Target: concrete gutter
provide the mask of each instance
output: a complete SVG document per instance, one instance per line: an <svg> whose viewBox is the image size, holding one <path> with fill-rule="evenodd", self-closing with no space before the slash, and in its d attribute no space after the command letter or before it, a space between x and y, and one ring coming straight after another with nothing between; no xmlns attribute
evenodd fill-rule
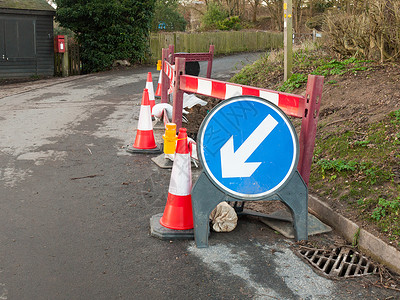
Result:
<svg viewBox="0 0 400 300"><path fill-rule="evenodd" d="M352 243L356 238L358 241L358 248L378 262L386 266L391 270L399 274L400 274L400 252L395 247L391 246L367 231L363 229L358 225L350 220L332 210L327 204L323 202L313 195L309 195L309 199L308 203L310 212L316 215L319 219L335 229L347 240Z"/></svg>

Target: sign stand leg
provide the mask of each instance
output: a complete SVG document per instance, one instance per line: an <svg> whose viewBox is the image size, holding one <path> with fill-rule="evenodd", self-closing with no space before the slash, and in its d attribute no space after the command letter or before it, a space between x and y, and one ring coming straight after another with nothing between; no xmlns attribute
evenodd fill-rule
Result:
<svg viewBox="0 0 400 300"><path fill-rule="evenodd" d="M294 231L296 240L307 240L308 238L307 222L308 218L308 190L306 185L304 181L297 170L293 175L293 176L285 186L280 190L277 193L282 202L290 208L292 214Z"/></svg>
<svg viewBox="0 0 400 300"><path fill-rule="evenodd" d="M226 195L217 188L214 185L207 177L203 171L193 187L191 192L192 198L193 219L194 223L194 233L196 245L199 248L204 248L208 247L209 220L209 216L212 211L219 203L225 201Z"/></svg>
<svg viewBox="0 0 400 300"><path fill-rule="evenodd" d="M194 235L197 248L204 248L208 247L209 226L209 216L212 211L220 202L233 200L234 199L224 193L215 186L203 171L194 185L191 193L192 197L192 203L194 226ZM284 187L274 194L259 201L272 201L280 200L290 209L293 219L293 225L296 240L308 240L307 222L308 218L308 190L304 181L297 170L296 170L290 180L286 183Z"/></svg>

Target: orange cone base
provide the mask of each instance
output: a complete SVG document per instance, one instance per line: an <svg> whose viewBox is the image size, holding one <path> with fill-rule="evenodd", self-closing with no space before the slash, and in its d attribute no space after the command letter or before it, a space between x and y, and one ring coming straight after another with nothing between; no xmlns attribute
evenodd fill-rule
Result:
<svg viewBox="0 0 400 300"><path fill-rule="evenodd" d="M158 147L151 149L138 149L133 147L129 145L128 145L126 149L126 152L133 153L153 154L160 154L162 151L162 149Z"/></svg>
<svg viewBox="0 0 400 300"><path fill-rule="evenodd" d="M126 147L126 152L135 153L156 154L161 153L161 149L156 145L154 137L153 130L145 131L141 130L137 130L137 134L135 139L135 143L131 146Z"/></svg>
<svg viewBox="0 0 400 300"><path fill-rule="evenodd" d="M157 147L154 137L153 130L137 130L137 133L134 144L133 143L133 148L140 149L153 149Z"/></svg>
<svg viewBox="0 0 400 300"><path fill-rule="evenodd" d="M165 227L160 224L160 220L164 214L161 213L154 215L150 218L150 230L151 236L158 238L162 240L169 240L167 241L179 239L182 240L194 239L194 229L182 230L178 230L170 229Z"/></svg>
<svg viewBox="0 0 400 300"><path fill-rule="evenodd" d="M160 220L161 225L167 228L178 230L182 230L193 229L193 219L192 210L191 195L183 196L178 196L168 193L168 197L166 206L162 217Z"/></svg>

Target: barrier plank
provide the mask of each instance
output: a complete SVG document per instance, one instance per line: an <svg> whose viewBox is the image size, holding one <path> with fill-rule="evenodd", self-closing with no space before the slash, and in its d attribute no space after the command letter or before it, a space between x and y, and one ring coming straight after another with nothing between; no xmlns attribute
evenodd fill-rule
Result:
<svg viewBox="0 0 400 300"><path fill-rule="evenodd" d="M272 102L282 109L287 115L298 118L302 118L303 116L305 104L305 97L299 95L291 94L265 89L231 83L205 78L188 75L180 75L180 89L186 92L199 94L224 100L234 96L249 95L257 96Z"/></svg>

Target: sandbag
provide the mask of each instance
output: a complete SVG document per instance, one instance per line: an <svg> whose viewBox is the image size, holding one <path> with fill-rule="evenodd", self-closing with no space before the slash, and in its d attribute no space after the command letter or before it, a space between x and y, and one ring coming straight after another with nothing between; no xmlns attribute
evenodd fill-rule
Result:
<svg viewBox="0 0 400 300"><path fill-rule="evenodd" d="M216 207L211 213L210 216L210 221L211 219L213 225L213 229L217 232L229 232L235 229L237 222L238 218L236 213L233 207L232 207L226 202L220 202Z"/></svg>

